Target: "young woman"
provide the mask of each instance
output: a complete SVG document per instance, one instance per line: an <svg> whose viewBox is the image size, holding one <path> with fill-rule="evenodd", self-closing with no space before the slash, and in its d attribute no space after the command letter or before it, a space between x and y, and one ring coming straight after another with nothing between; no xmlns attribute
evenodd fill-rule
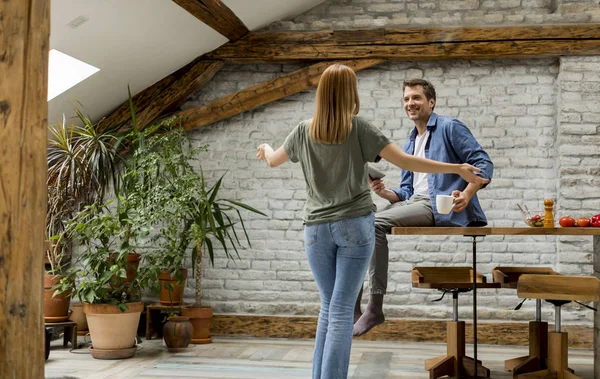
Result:
<svg viewBox="0 0 600 379"><path fill-rule="evenodd" d="M405 154L399 147L391 143L379 130L366 120L356 116L359 110L359 100L355 73L347 66L336 64L326 69L322 75L317 89L315 114L311 120L301 122L288 136L282 146L275 151L267 144L260 144L256 157L267 162L270 167L276 167L287 161L300 162L306 182L307 192L304 239L306 254L320 293L321 303L315 346L312 375L313 379L343 379L347 378L352 338L354 304L365 275L374 247L374 207L367 178L367 162L373 162L380 156L398 167L415 172L444 173L458 174L468 181L481 184L489 182L473 173L481 170L467 164L456 165L438 162Z"/></svg>

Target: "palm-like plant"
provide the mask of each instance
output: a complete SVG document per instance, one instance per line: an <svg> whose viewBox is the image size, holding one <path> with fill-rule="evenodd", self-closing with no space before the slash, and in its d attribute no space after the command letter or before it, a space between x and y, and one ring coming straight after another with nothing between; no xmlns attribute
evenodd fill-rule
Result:
<svg viewBox="0 0 600 379"><path fill-rule="evenodd" d="M122 158L120 153L124 147L125 133L119 130L119 125L99 132L97 126L79 110L75 109L80 126L73 121L70 125L64 120L49 126L48 150L47 154L48 170L47 184L48 192L48 205L46 219L46 227L47 239L53 238L54 242L48 249L47 254L53 271L59 270L63 259L64 246L67 240L64 235L66 223L74 217L77 212L87 205L95 203L102 203L110 187L118 194L122 175Z"/></svg>
<svg viewBox="0 0 600 379"><path fill-rule="evenodd" d="M244 209L251 212L267 217L264 213L242 202L217 197L225 174L224 173L213 186L207 189L203 173L200 172L195 200L189 203L188 209L190 233L195 244L192 251L192 261L195 267L196 281L196 306L201 306L202 296L201 280L202 274L202 260L205 245L210 261L214 266L214 246L220 246L228 258L234 258L233 251L239 259L238 247L243 247L236 231L236 225L239 223L249 247L252 247L240 210Z"/></svg>

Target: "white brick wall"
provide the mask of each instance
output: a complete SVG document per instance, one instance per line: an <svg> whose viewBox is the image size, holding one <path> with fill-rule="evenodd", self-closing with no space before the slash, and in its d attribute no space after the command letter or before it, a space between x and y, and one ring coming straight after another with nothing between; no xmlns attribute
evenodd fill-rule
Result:
<svg viewBox="0 0 600 379"><path fill-rule="evenodd" d="M600 106L600 57L483 61L405 62L387 63L358 73L362 116L371 120L399 145L403 144L412 126L401 106L402 80L420 76L431 81L438 91L437 113L456 117L465 123L491 156L495 164L494 180L488 188L480 192L480 199L492 226L524 226L516 202L524 202L531 209L543 210L543 198L557 199L557 215L568 213L574 217L600 213L600 197L597 190L600 183ZM265 141L277 148L298 121L311 117L314 107L314 90L295 95L192 132L191 136L199 144L209 143L209 150L201 159L203 169L213 180L227 171L222 196L243 200L268 214L268 218L247 214L252 249L240 251L241 261L232 262L217 258L214 268L206 267L203 285L206 299L218 313L244 313L316 315L318 311L318 293L303 252L302 207L306 197L302 172L298 165L287 163L274 170L255 159L255 147ZM290 22L277 23L272 29L307 29L393 26L399 22L432 24L439 18L449 25L467 21L474 14L499 16L499 23L572 22L570 7L575 1L518 0L474 1L469 0L441 1L338 0L327 2ZM398 237L390 237L390 282L384 306L388 317L448 318L451 300L430 304L440 293L410 288L410 269L416 265L471 265L471 242L464 237ZM478 270L489 276L496 265L547 265L568 274L591 274L591 239L564 237L510 237L494 236L478 244ZM207 86L190 97L181 108L189 108L298 69L297 65L240 65L224 67ZM478 292L480 320L530 320L534 315L533 301L527 301L519 312L511 310L519 302L513 291L487 290ZM562 317L567 322L592 322L592 312L570 304ZM398 185L400 171L383 162L387 185ZM581 12L587 21L595 22L597 7L590 6ZM462 306L461 317L470 317L471 306ZM552 307L544 305L544 317L552 317ZM472 297L462 295L461 304L469 305ZM192 293L194 278L188 280L188 296ZM533 21L530 15L540 15L540 21ZM373 196L378 206L385 203Z"/></svg>

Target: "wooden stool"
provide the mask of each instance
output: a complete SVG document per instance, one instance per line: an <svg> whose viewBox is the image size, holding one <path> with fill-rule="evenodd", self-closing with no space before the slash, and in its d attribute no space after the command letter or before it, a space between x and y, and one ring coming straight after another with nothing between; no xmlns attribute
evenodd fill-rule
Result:
<svg viewBox="0 0 600 379"><path fill-rule="evenodd" d="M437 289L445 293L450 292L453 298L453 320L447 322L447 355L425 360L425 369L430 372L430 379L434 379L445 376L460 377L464 375L490 378L490 370L483 366L478 359L477 364L477 375L475 375L475 361L466 355L465 348L465 321L458 321L458 293L471 291L473 287L473 271L471 267L415 267L412 271L412 285L416 288L422 288ZM486 283L486 278L477 272L477 288L500 288L500 283Z"/></svg>
<svg viewBox="0 0 600 379"><path fill-rule="evenodd" d="M529 355L511 359L505 361L505 371L513 371L513 378L517 378L520 374L547 369L548 345L548 322L541 322L541 300L536 298L536 304L535 321L529 321ZM500 283L502 288L513 289L517 290L517 283L520 276L524 274L545 275L561 275L549 267L497 267L492 270L494 282Z"/></svg>
<svg viewBox="0 0 600 379"><path fill-rule="evenodd" d="M180 309L191 304L172 305L174 306L157 303L155 304L150 304L146 305L145 318L146 316L146 327L145 336L146 340L150 340L156 335L162 338L161 334L159 334L159 330L157 325L152 322L152 311L165 311L169 312L172 311L178 314L180 313Z"/></svg>
<svg viewBox="0 0 600 379"><path fill-rule="evenodd" d="M543 299L555 305L555 331L548 333L548 356L546 369L524 374L518 375L519 379L545 378L550 379L579 379L568 366L568 334L561 331L561 305L574 301L600 301L600 281L597 277L584 276L540 275L532 275L526 274L520 276L518 281L517 292L519 298L528 298Z"/></svg>
<svg viewBox="0 0 600 379"><path fill-rule="evenodd" d="M74 350L78 348L77 343L77 324L73 321L64 321L66 322L45 323L45 328L62 327L64 335L63 340L63 347L67 347L70 341Z"/></svg>

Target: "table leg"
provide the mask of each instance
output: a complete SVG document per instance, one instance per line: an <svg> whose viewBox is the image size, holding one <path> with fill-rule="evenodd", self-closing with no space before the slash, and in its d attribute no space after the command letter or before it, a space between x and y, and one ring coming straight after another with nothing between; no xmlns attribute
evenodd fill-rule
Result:
<svg viewBox="0 0 600 379"><path fill-rule="evenodd" d="M478 372L476 367L478 359L477 354L477 282L476 253L476 236L473 236L472 245L472 254L473 276L473 345L474 349L473 360L474 367L473 371L476 379L478 377L477 372Z"/></svg>
<svg viewBox="0 0 600 379"><path fill-rule="evenodd" d="M600 340L596 337L600 336L600 312L595 312L594 321L594 378L600 378ZM600 235L593 235L593 257L594 273L596 277L600 278ZM600 304L599 302L595 302L593 306L597 309Z"/></svg>

